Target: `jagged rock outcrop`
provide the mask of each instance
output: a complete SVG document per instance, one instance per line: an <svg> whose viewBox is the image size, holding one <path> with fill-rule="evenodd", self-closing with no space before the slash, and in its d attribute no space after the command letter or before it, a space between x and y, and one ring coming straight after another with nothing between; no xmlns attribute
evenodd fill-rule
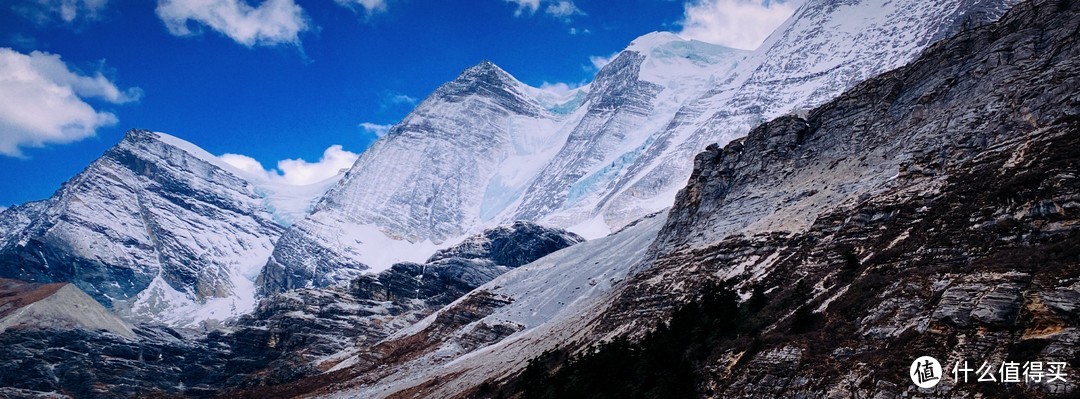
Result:
<svg viewBox="0 0 1080 399"><path fill-rule="evenodd" d="M580 236L561 229L548 228L529 222L518 222L511 225L489 229L450 248L438 251L424 264L400 263L377 275L363 276L351 282L356 294L369 299L402 301L409 299L423 300L429 307L436 308L447 304L475 288L512 269L531 262L553 252L584 241Z"/></svg>
<svg viewBox="0 0 1080 399"><path fill-rule="evenodd" d="M259 288L265 295L305 287L322 287L349 282L364 271L379 272L401 261L422 262L439 247L478 232L487 182L497 174L508 157L527 158L545 151L554 133L540 128L558 118L527 93L530 89L490 62L483 62L466 70L455 80L445 84L417 106L413 112L364 152L338 185L327 193L310 216L290 228L278 242L260 277Z"/></svg>
<svg viewBox="0 0 1080 399"><path fill-rule="evenodd" d="M489 229L454 246L439 251L424 264L400 263L378 274L361 276L345 287L293 290L264 299L255 312L239 320L236 335L242 335L249 330L267 331L273 341L272 348L285 355L267 369L302 369L306 375L350 367L360 360L355 354L367 351L375 344L402 329L412 325L447 304L508 271L552 253L584 241L581 237L561 229L550 228L527 222L518 223ZM289 381L268 379L259 381L259 385L272 385Z"/></svg>
<svg viewBox="0 0 1080 399"><path fill-rule="evenodd" d="M577 352L613 335L638 336L712 280L733 280L743 291L762 285L771 301L761 314L774 320L759 344L739 342L710 354L700 392L717 396L907 395L915 393L894 373L914 350L956 346L941 359L1073 359L1076 355L1075 213L1076 49L1075 4L1040 0L990 29L967 30L932 48L915 63L864 84L811 113L795 110L824 102L862 79L906 62L944 34L996 18L1012 1L810 1L753 55L660 34L646 35L613 61L594 84L559 100L521 84L489 62L480 64L437 91L368 151L308 217L279 238L270 261L268 244L281 230L254 184L188 144L139 130L86 171L106 178L76 178L52 199L0 212L0 265L28 277L56 261L78 264L98 298L126 299L129 308L168 314L168 299L232 300L264 264L257 286L268 296L252 315L204 338L184 337L166 328L135 328L137 340L79 330L9 330L0 335L1 384L18 390L72 392L75 396L330 394L467 396L512 380L530 358L555 347ZM627 228L507 273L461 298L484 281L547 250L502 256L494 236L467 240L452 250L429 255L472 232L519 214L559 224ZM689 154L786 111L800 111L757 128L746 138L722 148L714 145L696 159L691 180L667 218L632 219L665 205L690 172ZM790 334L797 282L811 288L812 326ZM1029 395L1069 392L1071 384L1048 384L1020 387ZM946 393L971 394L973 387L941 385ZM182 231L223 233L224 239L186 236ZM206 310L235 314L227 301ZM560 232L551 242L575 243ZM849 11L865 18L836 19Z"/></svg>
<svg viewBox="0 0 1080 399"><path fill-rule="evenodd" d="M84 294L81 302L59 297L68 289L78 290L70 284L18 285L0 278L0 352L0 386L21 390L0 393L17 397L52 391L88 398L128 397L152 395L177 395L195 397L239 395L259 387L279 385L358 363L357 352L369 350L375 344L502 273L582 241L580 237L566 231L524 222L492 229L439 252L427 265L425 273L409 274L405 265L344 287L293 290L264 299L254 311L227 325L226 329L201 336L186 336L164 327L130 327ZM83 313L66 315L77 324L57 321L55 308ZM50 314L24 310L51 300ZM24 320L20 315L49 315L48 319ZM413 281L413 285L399 289L397 279ZM18 324L3 332L11 319ZM85 310L86 302L98 308ZM116 325L95 322L112 320Z"/></svg>
<svg viewBox="0 0 1080 399"><path fill-rule="evenodd" d="M238 397L260 397L272 393L287 396L338 395L342 397L381 397L399 392L406 396L417 390L424 390L426 396L451 397L463 386L455 384L435 390L426 390L429 379L439 380L448 375L455 377L442 381L476 385L493 376L512 374L546 349L572 342L580 342L584 337L572 331L592 322L600 313L614 287L634 272L630 268L644 258L647 248L663 224L663 215L650 216L609 236L581 243L553 253L510 271L481 286L425 318L369 345L345 352L349 357L335 360L335 366L326 373L279 386L229 392Z"/></svg>
<svg viewBox="0 0 1080 399"><path fill-rule="evenodd" d="M758 337L715 348L700 367L702 395L713 397L894 397L916 395L951 397L973 395L1043 397L1077 392L1075 380L998 384L955 382L950 375L932 391L917 388L907 375L911 362L920 355L936 356L948 371L959 361L971 364L1038 361L1078 365L1080 326L1069 301L1080 296L1080 254L1075 243L1080 234L1080 151L1080 37L1080 2L1040 0L1020 4L994 25L962 32L929 48L917 61L859 85L802 118L784 117L765 124L723 148L712 146L696 158L694 172L652 248L653 265L626 285L597 335L636 335L713 281L730 281L748 295L753 287L761 288L770 301L756 316L768 321Z"/></svg>
<svg viewBox="0 0 1080 399"><path fill-rule="evenodd" d="M848 2L808 1L756 51L750 52L684 39L671 33L655 32L639 37L598 72L593 82L562 97L525 85L487 61L467 70L459 78L436 91L362 156L337 188L333 189L308 219L293 226L280 240L262 276L260 288L265 294L306 286L320 287L350 281L368 267L377 272L403 261L420 263L439 247L487 227L516 220L526 220L566 228L591 238L603 236L641 217L668 207L692 170L692 157L709 143L730 141L767 119L819 105L865 79L906 63L935 41L959 30L994 20L1017 0L923 1L860 0Z"/></svg>
<svg viewBox="0 0 1080 399"><path fill-rule="evenodd" d="M49 392L79 398L186 397L199 398L216 396L228 387L257 385L266 381L283 382L302 377L310 370L300 361L292 359L297 353L282 353L274 347L271 331L253 329L231 334L215 331L204 337L187 336L166 327L141 325L134 328L134 337L127 338L112 334L82 329L14 329L0 333L0 387L0 394L13 398L36 397ZM286 363L290 367L274 367Z"/></svg>
<svg viewBox="0 0 1080 399"><path fill-rule="evenodd" d="M935 390L918 390L907 375L911 362L920 355L934 355L948 368L957 362L1060 361L1076 368L1078 321L1072 301L1080 295L1080 255L1075 244L1080 236L1080 152L1080 65L1078 3L1044 0L1021 4L1000 21L938 43L910 65L867 81L803 117L789 116L766 123L727 147L713 146L696 158L694 173L651 246L649 258L631 268L627 281L617 282L605 301L567 312L570 323L543 323L537 330L512 328L505 339L493 334L468 335L471 327L509 325L499 309L521 308L518 296L499 297L501 305L486 307L462 299L426 321L383 342L392 358L408 358L399 369L379 370L371 363L309 381L329 397L361 394L374 397L468 397L513 393L513 376L525 367L519 355L559 348L574 352L614 336L640 337L681 304L699 295L709 282L729 281L747 297L757 286L767 300L755 317L765 325L752 336L738 336L701 356L699 393L707 397L752 397L1051 396L1076 392L1075 380L1010 385L942 382ZM474 345L473 336L499 340L464 356L452 350L454 338ZM507 286L502 280L525 276L527 266L494 280L492 286ZM439 364L450 364L444 371L409 372Z"/></svg>

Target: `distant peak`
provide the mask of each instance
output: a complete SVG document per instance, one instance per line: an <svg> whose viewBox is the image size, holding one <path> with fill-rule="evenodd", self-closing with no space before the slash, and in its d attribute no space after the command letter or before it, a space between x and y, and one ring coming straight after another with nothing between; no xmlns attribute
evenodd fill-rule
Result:
<svg viewBox="0 0 1080 399"><path fill-rule="evenodd" d="M479 63L463 71L456 80L469 82L482 81L491 83L499 81L512 82L517 81L511 75L489 60L484 60Z"/></svg>
<svg viewBox="0 0 1080 399"><path fill-rule="evenodd" d="M125 141L153 140L157 140L157 136L153 132L144 129L132 128L127 131L124 136L122 140Z"/></svg>
<svg viewBox="0 0 1080 399"><path fill-rule="evenodd" d="M629 51L636 51L640 53L646 53L658 47L671 42L683 42L688 41L674 33L665 31L654 31L641 36L633 40L626 49Z"/></svg>
<svg viewBox="0 0 1080 399"><path fill-rule="evenodd" d="M493 63L485 60L465 70L454 80L438 88L434 95L440 98L451 100L473 95L479 95L496 99L502 105L524 115L533 115L538 113L539 109L534 100L530 99L525 92L527 86Z"/></svg>
<svg viewBox="0 0 1080 399"><path fill-rule="evenodd" d="M221 159L198 146L181 138L160 132L155 132L144 129L129 129L123 139L114 147L123 151L133 151L138 154L147 155L153 153L155 157L159 157L170 150L182 152L188 156L195 158L249 181L258 180L260 177L226 163Z"/></svg>
<svg viewBox="0 0 1080 399"><path fill-rule="evenodd" d="M498 66L489 60L483 60L469 69L473 69L490 70L503 71Z"/></svg>
<svg viewBox="0 0 1080 399"><path fill-rule="evenodd" d="M688 61L699 66L707 66L739 59L749 54L749 51L735 49L721 45L713 44L691 39L686 39L674 33L657 31L649 33L639 37L630 43L626 50L638 53L650 59L659 60L665 64L673 61L680 62Z"/></svg>

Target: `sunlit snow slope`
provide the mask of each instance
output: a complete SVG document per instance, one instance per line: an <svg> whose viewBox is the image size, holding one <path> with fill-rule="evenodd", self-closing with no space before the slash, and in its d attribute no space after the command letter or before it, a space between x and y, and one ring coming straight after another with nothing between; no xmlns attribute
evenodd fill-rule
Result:
<svg viewBox="0 0 1080 399"><path fill-rule="evenodd" d="M344 282L365 270L381 271L397 261L421 261L432 252L482 228L517 220L528 220L569 229L594 239L643 216L669 206L690 174L693 156L712 142L727 143L766 119L818 105L866 78L902 65L935 41L963 28L998 18L1014 0L923 1L919 0L869 0L836 2L811 0L801 7L755 51L747 52L680 38L672 33L654 32L638 38L599 71L592 83L560 97L523 84L488 61L472 67L434 92L397 126L365 152L342 180L320 202L313 214L284 233L258 285L265 293Z"/></svg>
<svg viewBox="0 0 1080 399"><path fill-rule="evenodd" d="M292 188L240 171L191 143L166 134L133 129L115 146L64 185L49 199L10 208L0 215L0 276L36 282L71 282L107 306L136 321L157 321L179 326L195 325L205 320L222 320L248 311L255 306L255 280L289 218L299 218L332 180L312 186Z"/></svg>

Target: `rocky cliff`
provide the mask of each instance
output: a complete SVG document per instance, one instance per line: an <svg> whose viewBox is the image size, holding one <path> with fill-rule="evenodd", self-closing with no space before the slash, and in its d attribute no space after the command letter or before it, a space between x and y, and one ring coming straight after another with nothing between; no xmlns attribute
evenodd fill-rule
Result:
<svg viewBox="0 0 1080 399"><path fill-rule="evenodd" d="M755 128L747 137L723 147L713 146L695 159L695 169L652 248L653 265L626 285L599 334L638 336L680 304L699 296L706 282L729 281L749 297L756 287L769 303L755 313L765 324L760 331L712 348L699 364L700 394L712 397L840 396L885 397L920 395L947 397L980 395L1042 397L1076 392L1076 379L1002 384L954 381L950 376L932 390L919 390L908 376L910 362L922 355L935 356L949 372L956 363L1001 365L1006 362L1064 362L1071 370L1078 366L1076 299L1080 298L1080 254L1077 247L1080 195L1080 146L1080 42L1080 3L1047 0L1022 3L994 25L962 32L931 47L913 63L863 83L803 117L783 117Z"/></svg>
<svg viewBox="0 0 1080 399"><path fill-rule="evenodd" d="M220 395L231 397L253 391L279 397L275 387L264 391L260 387L279 385L351 366L361 361L356 355L392 334L411 325L500 274L582 241L580 237L568 232L524 222L488 230L440 252L425 264L406 264L354 282L350 286L298 289L266 298L250 313L206 335L143 324L133 329L84 294L84 301L72 301L65 289L78 290L69 284L35 285L0 279L0 330L10 325L14 326L0 333L0 388L0 397L36 397L50 391L81 398L168 396L201 397Z"/></svg>
<svg viewBox="0 0 1080 399"><path fill-rule="evenodd" d="M757 50L749 52L681 38L672 33L652 32L636 39L599 71L592 82L561 97L523 84L490 62L479 63L433 93L405 119L365 152L338 186L331 190L308 218L289 229L280 240L265 270L279 280L261 289L319 287L349 281L364 270L381 271L400 261L420 262L437 249L492 226L522 219L569 229L591 238L601 237L645 215L667 208L692 171L692 157L709 143L726 143L766 120L786 113L820 105L861 81L906 63L935 41L961 29L995 20L1016 0L867 0L838 2L817 0L807 2Z"/></svg>
<svg viewBox="0 0 1080 399"><path fill-rule="evenodd" d="M696 158L694 171L649 249L601 299L583 307L567 306L557 321L533 326L514 322L513 309L536 311L542 307L501 290L515 286L508 281L528 281L529 266L508 274L379 345L375 356L389 362L388 371L366 364L291 386L296 394L314 389L328 397L491 397L521 395L518 376L527 367L522 355L544 359L543 351L578 353L615 337L641 339L683 305L709 294L716 285L729 284L740 296L735 327L681 355L693 360L694 392L705 397L1054 397L1076 393L1076 379L1006 383L955 382L950 375L933 390L920 390L911 381L909 366L920 355L935 356L949 372L955 364L1062 362L1068 371L1078 367L1076 300L1080 298L1080 255L1077 251L1080 192L1080 121L1079 4L1070 1L1040 0L1021 4L993 25L963 31L935 45L910 64L864 82L804 116L785 116L761 125L725 147L711 146ZM602 260L550 258L554 262L566 261L566 269L552 268L547 276ZM624 232L589 244L614 244ZM559 373L557 361L543 373Z"/></svg>

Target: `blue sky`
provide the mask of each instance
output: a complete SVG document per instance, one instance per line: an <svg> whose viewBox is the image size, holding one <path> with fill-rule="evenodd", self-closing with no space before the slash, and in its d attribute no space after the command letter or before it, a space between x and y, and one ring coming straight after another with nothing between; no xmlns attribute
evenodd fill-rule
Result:
<svg viewBox="0 0 1080 399"><path fill-rule="evenodd" d="M381 126L396 123L437 86L454 78L460 71L483 60L491 60L527 84L582 84L591 80L598 62L620 50L636 37L655 30L671 30L689 37L750 49L790 13L794 5L755 0L625 0L620 2L580 0L13 0L0 6L0 206L45 198L119 140L127 129L136 127L169 133L194 143L215 154L240 153L287 175L298 165L334 169L350 161L374 140Z"/></svg>

